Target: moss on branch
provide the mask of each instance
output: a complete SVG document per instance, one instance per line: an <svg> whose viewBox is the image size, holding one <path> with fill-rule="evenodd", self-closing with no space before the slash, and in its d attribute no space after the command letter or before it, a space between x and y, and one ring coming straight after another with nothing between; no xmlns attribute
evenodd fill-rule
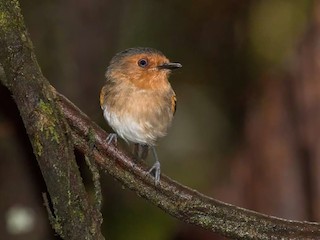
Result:
<svg viewBox="0 0 320 240"><path fill-rule="evenodd" d="M23 21L18 1L14 0L2 0L0 3L0 61L6 77L0 77L2 82L11 92L19 110L48 190L53 207L53 212L54 220L52 226L62 238L78 240L85 239L104 239L100 231L101 219L100 213L89 201L75 160L73 143L70 138L70 129L61 112L56 103L56 96L47 80L43 76L36 60L31 41Z"/></svg>

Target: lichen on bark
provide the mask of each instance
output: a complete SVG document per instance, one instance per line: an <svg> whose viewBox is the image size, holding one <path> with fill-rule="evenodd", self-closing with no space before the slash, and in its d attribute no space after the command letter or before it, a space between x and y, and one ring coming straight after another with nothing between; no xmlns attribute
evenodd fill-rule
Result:
<svg viewBox="0 0 320 240"><path fill-rule="evenodd" d="M0 81L10 90L18 108L46 184L53 208L53 213L50 212L52 226L64 239L104 239L100 230L101 221L99 211L89 202L74 155L74 147L70 135L70 129L55 100L55 94L52 87L47 80L42 74L36 59L33 49L32 43L23 21L18 1L14 0L2 0L0 3L0 62L2 66L5 77L1 77ZM94 228L94 234L92 234Z"/></svg>

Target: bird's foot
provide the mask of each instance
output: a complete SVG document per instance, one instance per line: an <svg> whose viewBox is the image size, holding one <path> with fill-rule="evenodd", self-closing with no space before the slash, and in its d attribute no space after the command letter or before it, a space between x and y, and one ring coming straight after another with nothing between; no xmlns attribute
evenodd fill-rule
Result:
<svg viewBox="0 0 320 240"><path fill-rule="evenodd" d="M152 166L148 172L150 175L154 170L155 185L157 185L159 183L160 179L160 172L161 174L160 166L160 162L158 161L156 161L153 166Z"/></svg>
<svg viewBox="0 0 320 240"><path fill-rule="evenodd" d="M117 134L115 133L111 133L107 136L106 140L108 145L112 145L110 144L114 143L114 145L117 145Z"/></svg>

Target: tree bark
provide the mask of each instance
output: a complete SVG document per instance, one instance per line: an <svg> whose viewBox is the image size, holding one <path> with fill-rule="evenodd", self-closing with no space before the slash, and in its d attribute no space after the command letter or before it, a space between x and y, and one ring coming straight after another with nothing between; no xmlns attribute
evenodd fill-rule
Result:
<svg viewBox="0 0 320 240"><path fill-rule="evenodd" d="M12 0L2 0L0 3L0 60L6 76L5 78L1 78L2 82L11 92L19 110L36 157L47 186L50 196L53 208L53 212L51 215L51 223L53 227L60 236L65 239L103 239L100 230L101 221L99 212L94 208L90 204L75 160L73 143L70 138L70 129L61 112L56 103L56 96L49 83L43 76L36 60L31 42L22 17L18 1Z"/></svg>

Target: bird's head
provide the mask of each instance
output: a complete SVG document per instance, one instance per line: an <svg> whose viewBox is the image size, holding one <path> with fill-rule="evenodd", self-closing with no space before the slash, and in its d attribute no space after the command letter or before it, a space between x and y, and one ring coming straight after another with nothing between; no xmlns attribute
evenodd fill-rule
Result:
<svg viewBox="0 0 320 240"><path fill-rule="evenodd" d="M107 79L117 82L130 82L135 86L142 89L158 89L165 88L169 86L168 79L170 72L174 69L180 68L183 66L179 63L175 62L170 62L160 51L150 48L129 48L115 55L111 61L106 74Z"/></svg>

